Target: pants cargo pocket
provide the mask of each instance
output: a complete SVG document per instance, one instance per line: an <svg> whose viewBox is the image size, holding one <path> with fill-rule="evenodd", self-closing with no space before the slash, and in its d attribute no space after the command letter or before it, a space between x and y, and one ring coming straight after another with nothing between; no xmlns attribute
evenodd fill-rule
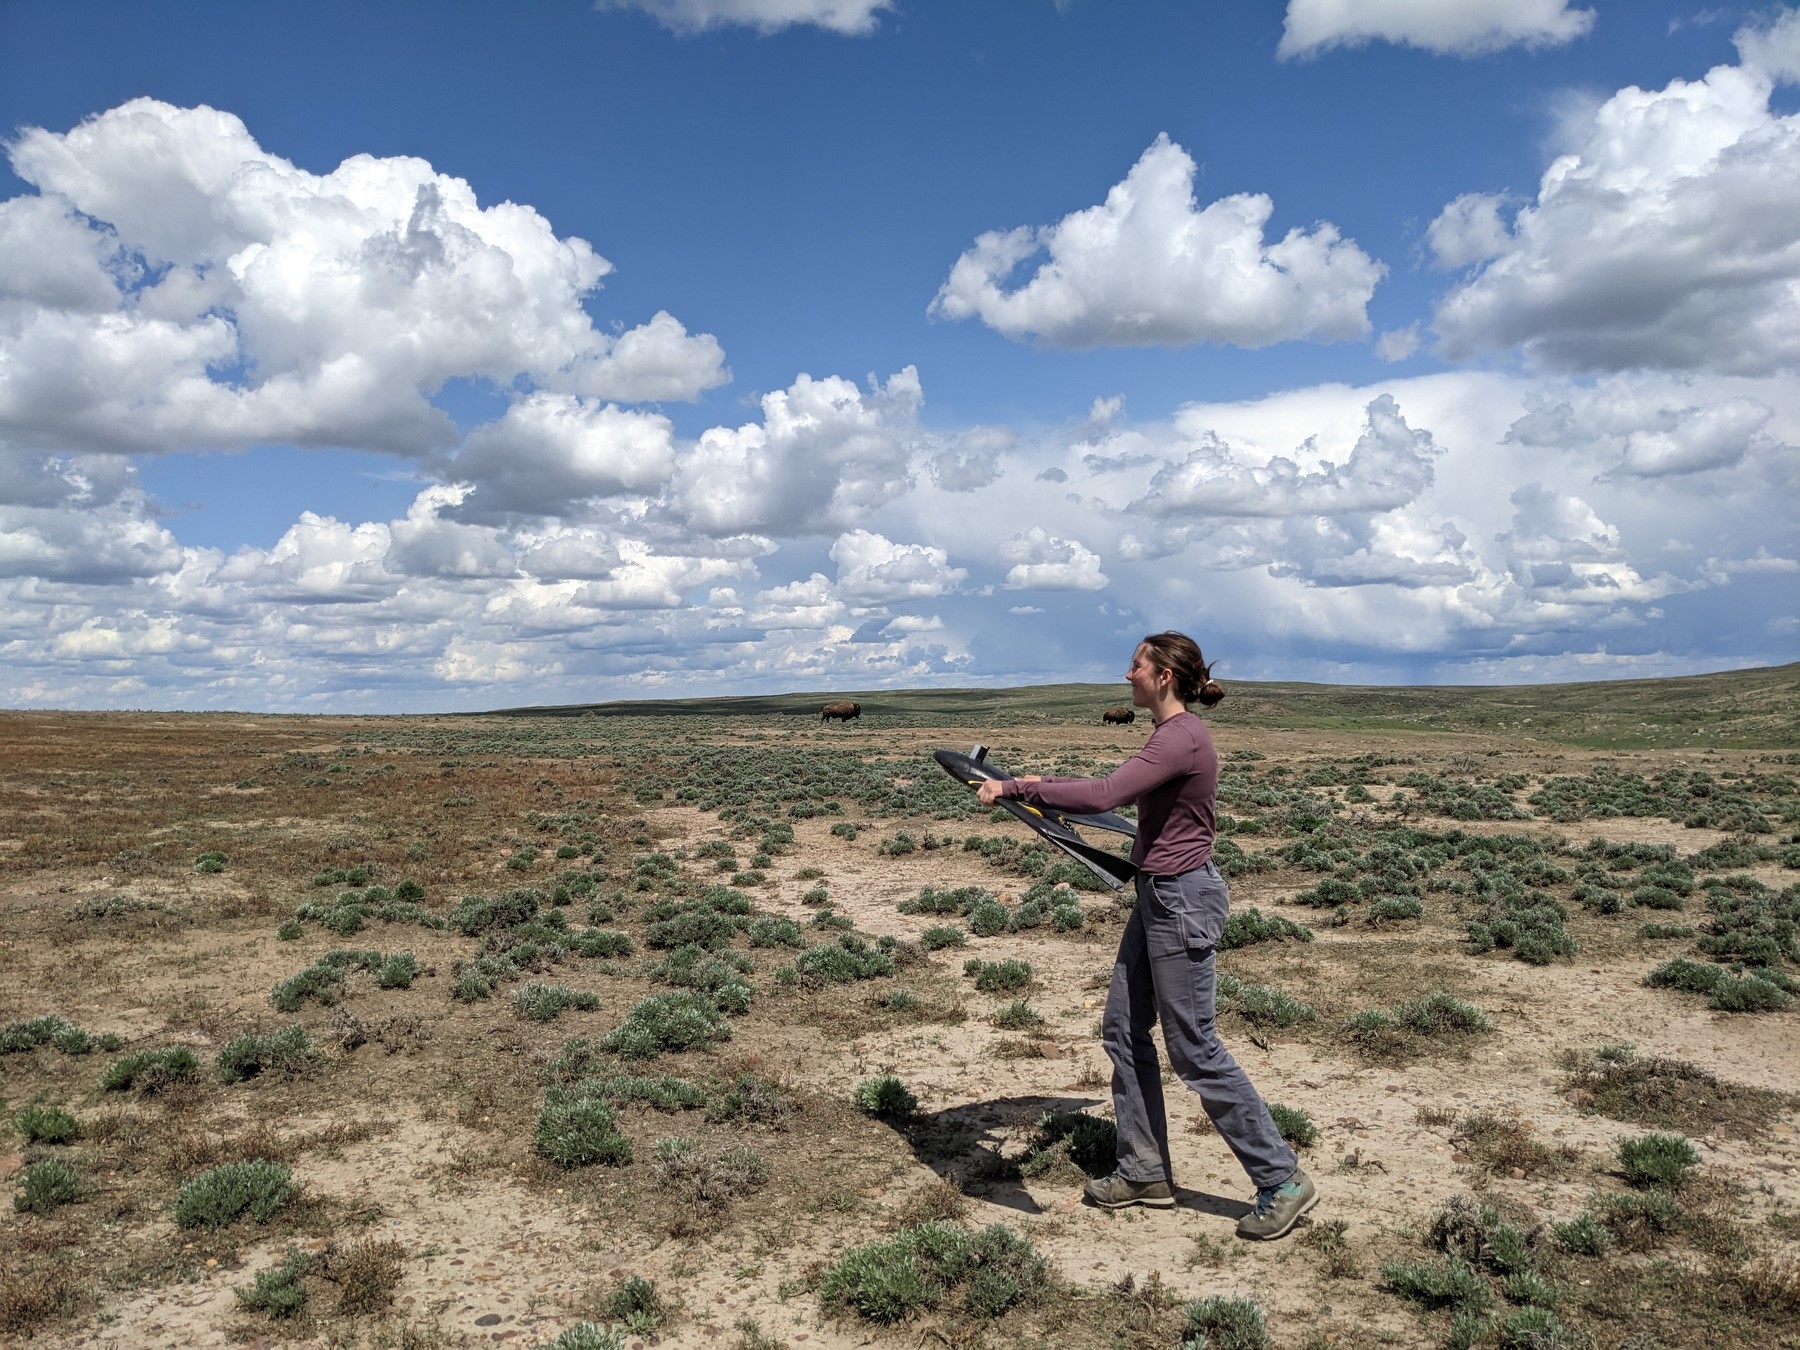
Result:
<svg viewBox="0 0 1800 1350"><path fill-rule="evenodd" d="M1182 950L1190 952L1215 949L1220 941L1229 904L1229 892L1223 879L1209 871L1196 871L1176 877L1152 877L1140 880L1140 893L1146 908L1148 946L1153 955L1173 955Z"/></svg>

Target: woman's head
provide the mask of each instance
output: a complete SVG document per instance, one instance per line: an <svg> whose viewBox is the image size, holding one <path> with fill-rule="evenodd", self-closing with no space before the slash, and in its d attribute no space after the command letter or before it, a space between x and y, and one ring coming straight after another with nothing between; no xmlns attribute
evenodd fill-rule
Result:
<svg viewBox="0 0 1800 1350"><path fill-rule="evenodd" d="M1183 704L1197 703L1209 708L1221 702L1226 692L1210 675L1210 669L1196 643L1184 634L1172 630L1147 636L1139 644L1138 651L1151 665L1170 673L1172 689Z"/></svg>

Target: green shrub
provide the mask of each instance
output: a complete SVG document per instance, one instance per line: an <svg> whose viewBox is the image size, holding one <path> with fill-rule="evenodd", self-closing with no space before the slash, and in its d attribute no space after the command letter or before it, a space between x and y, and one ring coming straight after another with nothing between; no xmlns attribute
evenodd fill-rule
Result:
<svg viewBox="0 0 1800 1350"><path fill-rule="evenodd" d="M46 1159L27 1166L20 1179L21 1189L13 1198L14 1209L19 1212L46 1214L77 1199L80 1190L76 1175L68 1165L58 1159Z"/></svg>
<svg viewBox="0 0 1800 1350"><path fill-rule="evenodd" d="M894 974L894 963L886 953L871 947L866 941L853 933L846 933L834 944L822 944L803 951L793 964L800 976L813 983L845 983Z"/></svg>
<svg viewBox="0 0 1800 1350"><path fill-rule="evenodd" d="M1377 898L1370 903L1365 915L1371 923L1418 919L1424 918L1424 906L1417 897L1402 895L1385 895Z"/></svg>
<svg viewBox="0 0 1800 1350"><path fill-rule="evenodd" d="M168 1049L141 1051L122 1057L109 1066L101 1080L102 1089L113 1091L135 1090L148 1094L156 1093L178 1081L190 1081L198 1078L200 1066L197 1056L188 1047L173 1047Z"/></svg>
<svg viewBox="0 0 1800 1350"><path fill-rule="evenodd" d="M593 1096L619 1106L635 1101L643 1101L660 1111L671 1112L683 1109L696 1109L706 1104L708 1094L697 1085L669 1075L643 1076L626 1073L615 1073L585 1079L569 1090L576 1095Z"/></svg>
<svg viewBox="0 0 1800 1350"><path fill-rule="evenodd" d="M1597 1257L1604 1255L1612 1240L1610 1231L1590 1214L1585 1213L1570 1221L1551 1225L1552 1231L1558 1242L1567 1250L1576 1254Z"/></svg>
<svg viewBox="0 0 1800 1350"><path fill-rule="evenodd" d="M1017 1303L1037 1298L1048 1284L1048 1264L1025 1239L997 1224L972 1237L958 1225L931 1221L897 1231L893 1238L852 1250L826 1271L820 1286L821 1303L832 1312L850 1312L872 1322L894 1323L922 1310L941 1306L958 1285L964 1285L964 1308L980 1316L997 1316Z"/></svg>
<svg viewBox="0 0 1800 1350"><path fill-rule="evenodd" d="M383 989L408 988L421 971L420 964L412 952L404 951L387 957L374 972L376 985Z"/></svg>
<svg viewBox="0 0 1800 1350"><path fill-rule="evenodd" d="M29 1143L57 1144L70 1142L80 1137L81 1131L79 1121L63 1108L34 1104L26 1107L14 1118L14 1125Z"/></svg>
<svg viewBox="0 0 1800 1350"><path fill-rule="evenodd" d="M1032 968L1029 962L1010 958L998 962L972 961L965 965L965 973L974 975L977 989L982 992L996 993L1009 992L1026 988L1030 985L1032 978Z"/></svg>
<svg viewBox="0 0 1800 1350"><path fill-rule="evenodd" d="M1547 1308L1534 1306L1507 1312L1497 1319L1495 1329L1501 1350L1560 1350L1583 1343Z"/></svg>
<svg viewBox="0 0 1800 1350"><path fill-rule="evenodd" d="M229 860L227 855L218 851L206 851L197 856L194 862L193 869L196 873L218 873L224 870Z"/></svg>
<svg viewBox="0 0 1800 1350"><path fill-rule="evenodd" d="M994 1224L975 1234L969 1246L969 1255L972 1268L965 1280L963 1306L976 1316L999 1317L1015 1305L1036 1299L1049 1284L1049 1264L1028 1240L1002 1225Z"/></svg>
<svg viewBox="0 0 1800 1350"><path fill-rule="evenodd" d="M906 914L965 914L975 905L984 900L992 900L990 893L979 887L971 886L942 890L926 885L916 898L900 902L897 909Z"/></svg>
<svg viewBox="0 0 1800 1350"><path fill-rule="evenodd" d="M518 1016L543 1023L553 1020L565 1009L572 1008L585 1011L596 1009L599 1004L598 996L591 992L531 980L514 992L512 1006Z"/></svg>
<svg viewBox="0 0 1800 1350"><path fill-rule="evenodd" d="M1692 926L1655 923L1641 924L1636 934L1642 940L1667 940L1692 938L1696 931Z"/></svg>
<svg viewBox="0 0 1800 1350"><path fill-rule="evenodd" d="M668 1311L653 1282L640 1276L629 1276L608 1295L602 1309L609 1319L620 1322L633 1334L647 1336L654 1332L667 1317Z"/></svg>
<svg viewBox="0 0 1800 1350"><path fill-rule="evenodd" d="M966 945L967 935L963 929L948 925L929 927L920 935L919 944L926 950L937 950L947 947L960 947Z"/></svg>
<svg viewBox="0 0 1800 1350"><path fill-rule="evenodd" d="M1396 1295L1430 1308L1451 1307L1468 1310L1483 1310L1491 1300L1488 1285L1479 1272L1461 1258L1449 1257L1434 1261L1396 1261L1381 1266L1381 1276Z"/></svg>
<svg viewBox="0 0 1800 1350"><path fill-rule="evenodd" d="M1691 1170L1700 1163L1699 1155L1686 1138L1679 1135L1654 1132L1618 1141L1617 1153L1627 1183L1637 1187L1678 1188L1685 1183Z"/></svg>
<svg viewBox="0 0 1800 1350"><path fill-rule="evenodd" d="M852 1092L852 1100L863 1112L880 1119L898 1120L908 1118L917 1110L917 1099L895 1075L885 1075L861 1080Z"/></svg>
<svg viewBox="0 0 1800 1350"><path fill-rule="evenodd" d="M1085 1176L1105 1176L1115 1168L1117 1147L1116 1127L1112 1121L1076 1112L1046 1112L1035 1122L1035 1131L1019 1164L1020 1173L1028 1178L1044 1175L1065 1161Z"/></svg>
<svg viewBox="0 0 1800 1350"><path fill-rule="evenodd" d="M601 1095L587 1090L585 1083L568 1090L547 1088L533 1134L537 1153L559 1166L570 1167L601 1163L614 1166L628 1164L633 1158L633 1141L618 1130L617 1109Z"/></svg>
<svg viewBox="0 0 1800 1350"><path fill-rule="evenodd" d="M313 1266L313 1258L289 1248L285 1259L279 1264L256 1274L250 1288L239 1288L234 1291L239 1306L248 1310L262 1312L276 1320L297 1316L305 1306L306 1294L303 1279Z"/></svg>
<svg viewBox="0 0 1800 1350"><path fill-rule="evenodd" d="M174 1207L174 1218L178 1228L223 1228L245 1214L258 1223L265 1223L294 1199L299 1192L286 1165L264 1160L220 1164L203 1172L181 1188Z"/></svg>
<svg viewBox="0 0 1800 1350"><path fill-rule="evenodd" d="M1297 1149L1307 1149L1318 1140L1318 1128L1304 1110L1275 1103L1269 1103L1269 1110L1282 1137Z"/></svg>
<svg viewBox="0 0 1800 1350"><path fill-rule="evenodd" d="M1403 1027L1421 1035L1438 1036L1493 1031L1493 1023L1479 1008L1444 991L1436 991L1418 999L1404 1001L1394 1006L1394 1016Z"/></svg>
<svg viewBox="0 0 1800 1350"><path fill-rule="evenodd" d="M1223 1295L1213 1295L1191 1302L1183 1307L1182 1350L1269 1350L1275 1344L1267 1329L1264 1311L1260 1305L1247 1298Z"/></svg>
<svg viewBox="0 0 1800 1350"><path fill-rule="evenodd" d="M697 992L678 992L650 996L633 1006L624 1022L603 1040L602 1046L628 1059L648 1059L665 1052L705 1047L731 1037L731 1030L711 996Z"/></svg>
<svg viewBox="0 0 1800 1350"><path fill-rule="evenodd" d="M97 1048L109 1052L118 1050L121 1040L111 1033L93 1036L62 1017L52 1014L31 1019L12 1022L0 1029L0 1054L29 1052L49 1043L64 1054L83 1055Z"/></svg>
<svg viewBox="0 0 1800 1350"><path fill-rule="evenodd" d="M1533 1270L1521 1270L1507 1277L1503 1285L1507 1298L1514 1303L1539 1308L1553 1308L1559 1298L1557 1291L1542 1275Z"/></svg>
<svg viewBox="0 0 1800 1350"><path fill-rule="evenodd" d="M1002 1030L1032 1030L1045 1026L1045 1018L1022 999L1018 999L996 1011L990 1019L991 1024Z"/></svg>
<svg viewBox="0 0 1800 1350"><path fill-rule="evenodd" d="M1254 1025L1286 1027L1314 1017L1313 1008L1280 991L1260 985L1244 982L1228 974L1220 974L1216 980L1215 994L1218 1011L1237 1014Z"/></svg>
<svg viewBox="0 0 1800 1350"><path fill-rule="evenodd" d="M286 941L297 940L303 936L304 930L303 926L299 920L290 918L277 925L276 935L279 940Z"/></svg>
<svg viewBox="0 0 1800 1350"><path fill-rule="evenodd" d="M966 915L971 931L980 937L991 937L1007 931L1011 917L1005 907L991 898L985 898L969 908Z"/></svg>
<svg viewBox="0 0 1800 1350"><path fill-rule="evenodd" d="M1218 950L1226 951L1268 941L1295 940L1309 943L1315 939L1311 930L1282 916L1274 915L1264 916L1259 909L1253 907L1245 911L1228 914L1218 945Z"/></svg>
<svg viewBox="0 0 1800 1350"><path fill-rule="evenodd" d="M215 1060L215 1074L223 1083L234 1083L265 1073L291 1078L302 1072L310 1065L316 1053L304 1028L297 1024L275 1032L261 1035L251 1034L234 1039L221 1050Z"/></svg>
<svg viewBox="0 0 1800 1350"><path fill-rule="evenodd" d="M1608 1229L1621 1247L1630 1251L1649 1250L1679 1226L1682 1217L1679 1204L1669 1192L1662 1189L1606 1195L1597 1204L1595 1217Z"/></svg>
<svg viewBox="0 0 1800 1350"><path fill-rule="evenodd" d="M746 935L752 947L785 946L802 949L806 944L799 924L790 918L763 916L752 919L746 927Z"/></svg>

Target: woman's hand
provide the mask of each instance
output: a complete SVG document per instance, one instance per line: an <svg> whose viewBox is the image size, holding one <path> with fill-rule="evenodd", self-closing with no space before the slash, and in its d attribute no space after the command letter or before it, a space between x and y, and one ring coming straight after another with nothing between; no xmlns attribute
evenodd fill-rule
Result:
<svg viewBox="0 0 1800 1350"><path fill-rule="evenodd" d="M977 789L978 799L982 805L992 807L1005 794L1002 790L1005 780L989 779L981 781ZM1029 775L1012 780L1019 782L1038 782L1042 777L1038 775Z"/></svg>

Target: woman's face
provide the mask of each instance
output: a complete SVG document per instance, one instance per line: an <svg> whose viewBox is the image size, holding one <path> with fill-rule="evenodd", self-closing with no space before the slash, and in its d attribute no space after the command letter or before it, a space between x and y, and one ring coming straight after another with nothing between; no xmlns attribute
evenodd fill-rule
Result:
<svg viewBox="0 0 1800 1350"><path fill-rule="evenodd" d="M1168 674L1154 663L1146 647L1141 645L1135 650L1126 678L1132 690L1134 707L1155 708L1160 700L1163 685L1167 682Z"/></svg>

